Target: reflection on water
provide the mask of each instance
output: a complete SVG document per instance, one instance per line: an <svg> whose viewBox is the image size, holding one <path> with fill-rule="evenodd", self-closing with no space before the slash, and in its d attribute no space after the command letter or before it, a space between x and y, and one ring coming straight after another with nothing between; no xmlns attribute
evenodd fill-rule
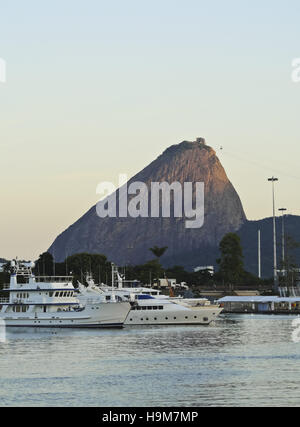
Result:
<svg viewBox="0 0 300 427"><path fill-rule="evenodd" d="M147 327L127 328L123 330L95 330L11 329L7 331L7 341L0 344L0 406L6 406L154 406L275 406L300 405L300 392L298 382L300 375L300 344L293 343L291 339L293 316L223 316L211 327L191 326Z"/></svg>

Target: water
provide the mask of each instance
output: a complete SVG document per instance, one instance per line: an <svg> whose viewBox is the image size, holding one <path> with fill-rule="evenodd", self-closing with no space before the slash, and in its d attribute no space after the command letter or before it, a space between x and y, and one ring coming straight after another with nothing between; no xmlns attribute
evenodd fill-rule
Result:
<svg viewBox="0 0 300 427"><path fill-rule="evenodd" d="M139 327L122 330L49 330L17 329L8 331L6 343L0 343L0 406L189 406L300 406L300 344L293 343L291 337L293 316L228 316L223 317L210 327L193 326L159 327Z"/></svg>

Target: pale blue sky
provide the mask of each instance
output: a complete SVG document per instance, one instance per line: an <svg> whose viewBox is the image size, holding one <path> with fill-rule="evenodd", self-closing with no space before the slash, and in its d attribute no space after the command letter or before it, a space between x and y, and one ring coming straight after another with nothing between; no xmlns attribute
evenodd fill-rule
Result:
<svg viewBox="0 0 300 427"><path fill-rule="evenodd" d="M170 145L202 136L215 148L230 178L240 195L249 220L271 215L271 188L265 179L275 174L281 177L277 187L278 207L287 207L290 213L300 214L298 187L300 176L298 169L300 150L300 85L291 82L291 60L300 56L300 1L190 0L181 1L89 0L54 0L47 2L28 0L0 0L0 56L7 61L7 84L0 84L0 165L1 189L0 256L33 258L48 247L56 236L77 219L97 201L96 188L99 181L118 181L118 173L127 173L129 177L139 171Z"/></svg>

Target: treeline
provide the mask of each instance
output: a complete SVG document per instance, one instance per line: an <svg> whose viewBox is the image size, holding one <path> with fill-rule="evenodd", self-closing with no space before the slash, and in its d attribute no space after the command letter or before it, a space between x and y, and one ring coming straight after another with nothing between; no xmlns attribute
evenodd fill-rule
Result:
<svg viewBox="0 0 300 427"><path fill-rule="evenodd" d="M220 251L220 257L217 261L220 270L212 276L208 271L191 272L178 265L171 268L165 269L160 262L160 257L167 251L167 247L162 248L156 247L149 249L156 258L144 264L134 266L130 265L124 266L119 266L120 273L125 274L127 280L136 280L146 285L152 285L160 278L176 279L177 283L185 282L188 286L198 287L239 286L248 286L260 288L258 286L272 284L272 279L268 280L262 280L249 272L245 271L243 261L243 253L239 236L234 233L229 233L222 240L219 247ZM73 276L73 282L76 287L78 281L85 284L87 274L92 274L96 283L104 283L110 285L112 281L111 274L111 262L102 254L98 254L80 253L67 257L65 261L60 263L54 262L53 256L50 253L46 252L41 254L35 265L34 272L35 276ZM8 273L0 273L0 283L7 283L9 279Z"/></svg>
<svg viewBox="0 0 300 427"><path fill-rule="evenodd" d="M167 247L162 248L156 247L149 249L156 258L142 265L134 265L120 266L119 272L126 275L126 280L136 280L144 284L152 284L160 278L165 278L176 279L178 284L184 282L189 286L215 287L227 285L254 286L267 285L272 283L272 279L268 280L263 280L244 270L243 257L243 253L239 236L234 233L229 233L222 240L219 247L220 251L220 259L216 260L219 265L219 271L212 276L208 271L191 272L186 270L181 266L176 266L165 269L160 262L160 257L167 251ZM85 284L85 278L87 273L91 273L96 283L102 283L111 284L111 262L107 260L106 256L102 254L97 254L81 253L70 256L62 263L54 263L52 255L46 252L41 255L36 263L35 272L36 275L73 275L75 284L79 281Z"/></svg>

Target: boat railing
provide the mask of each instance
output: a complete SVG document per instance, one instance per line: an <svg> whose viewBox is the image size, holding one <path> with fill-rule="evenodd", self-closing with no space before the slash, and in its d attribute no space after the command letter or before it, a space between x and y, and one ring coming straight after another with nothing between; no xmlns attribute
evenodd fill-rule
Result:
<svg viewBox="0 0 300 427"><path fill-rule="evenodd" d="M3 284L2 287L3 291L4 290L10 289L10 284Z"/></svg>
<svg viewBox="0 0 300 427"><path fill-rule="evenodd" d="M9 298L0 298L0 304L10 303L9 302Z"/></svg>
<svg viewBox="0 0 300 427"><path fill-rule="evenodd" d="M99 303L99 299L95 298L87 298L86 302L88 304L86 305L91 305ZM105 302L104 300L103 302Z"/></svg>
<svg viewBox="0 0 300 427"><path fill-rule="evenodd" d="M68 283L72 282L73 278L72 276L36 276L35 279L36 282L41 283L54 283L52 282L61 283Z"/></svg>

